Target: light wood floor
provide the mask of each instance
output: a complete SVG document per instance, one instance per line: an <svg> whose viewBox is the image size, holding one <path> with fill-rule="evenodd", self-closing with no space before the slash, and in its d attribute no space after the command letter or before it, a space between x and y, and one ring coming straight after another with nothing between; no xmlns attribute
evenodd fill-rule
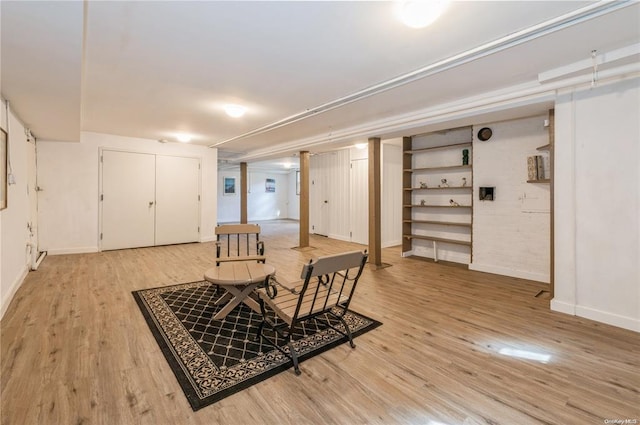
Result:
<svg viewBox="0 0 640 425"><path fill-rule="evenodd" d="M213 244L209 243L47 257L38 271L29 273L1 323L1 424L108 424L424 424L428 425L519 424L603 424L605 419L640 419L640 334L550 311L548 300L533 297L545 285L412 259L400 259L398 248L383 251L383 261L393 266L374 272L367 267L355 295L353 309L383 322L383 326L357 338L355 351L344 345L302 363L299 377L289 370L197 412L192 411L134 301L130 291L182 282L201 280L204 270L213 265ZM297 244L297 225L263 223L268 260L280 274L294 280L302 263L312 256L358 248L362 246L312 236L313 251L305 252L289 249ZM513 354L547 356L538 360L519 358Z"/></svg>

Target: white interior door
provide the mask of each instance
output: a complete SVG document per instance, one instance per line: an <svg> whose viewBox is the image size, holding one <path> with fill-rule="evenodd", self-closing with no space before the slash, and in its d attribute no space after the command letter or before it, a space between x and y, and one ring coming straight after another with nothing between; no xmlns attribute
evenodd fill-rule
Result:
<svg viewBox="0 0 640 425"><path fill-rule="evenodd" d="M102 155L102 187L101 198L102 210L101 249L106 250L151 246L155 245L155 155L148 154L103 150Z"/></svg>
<svg viewBox="0 0 640 425"><path fill-rule="evenodd" d="M350 194L351 192L350 212L351 241L362 244L368 244L368 159L351 160Z"/></svg>
<svg viewBox="0 0 640 425"><path fill-rule="evenodd" d="M321 156L316 162L317 167L312 170L310 193L310 207L313 211L310 213L311 225L311 233L326 236L329 234L329 211L328 188L328 179L327 170L323 165Z"/></svg>
<svg viewBox="0 0 640 425"><path fill-rule="evenodd" d="M200 181L200 164L199 159L158 155L156 159L156 228L155 239L156 245L161 245L194 242L199 241Z"/></svg>

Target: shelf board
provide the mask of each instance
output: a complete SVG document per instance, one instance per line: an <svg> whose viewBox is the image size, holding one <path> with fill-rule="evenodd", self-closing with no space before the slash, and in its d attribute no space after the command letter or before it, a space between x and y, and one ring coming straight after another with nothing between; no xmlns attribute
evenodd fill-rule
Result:
<svg viewBox="0 0 640 425"><path fill-rule="evenodd" d="M473 207L470 206L462 205L457 206L445 205L425 205L415 204L412 204L408 205L403 205L403 207L408 208L414 208L412 207L420 208L465 208L469 209Z"/></svg>
<svg viewBox="0 0 640 425"><path fill-rule="evenodd" d="M468 186L461 186L439 187L426 187L428 188L418 187L404 188L405 191L422 190L449 190L447 189L454 190L470 190L472 189L472 185Z"/></svg>
<svg viewBox="0 0 640 425"><path fill-rule="evenodd" d="M551 149L551 144L547 144L536 148L536 150L541 151L547 151Z"/></svg>
<svg viewBox="0 0 640 425"><path fill-rule="evenodd" d="M460 143L448 145L431 147L428 148L416 149L404 151L405 154L411 154L430 151L436 150L456 148L469 147L473 146L471 142L463 142L465 143Z"/></svg>
<svg viewBox="0 0 640 425"><path fill-rule="evenodd" d="M403 223L420 224L431 224L438 225L455 226L466 227L470 228L472 226L471 223L449 222L445 221L429 220L403 220Z"/></svg>
<svg viewBox="0 0 640 425"><path fill-rule="evenodd" d="M447 243L463 245L467 246L471 246L471 241L463 241L451 239L436 237L431 236L419 235L410 234L408 235L406 234L402 236L407 239L414 239L429 240L431 241Z"/></svg>
<svg viewBox="0 0 640 425"><path fill-rule="evenodd" d="M420 168L415 168L405 169L402 171L406 172L427 171L445 170L466 169L471 169L472 165L457 165L453 166L432 167Z"/></svg>
<svg viewBox="0 0 640 425"><path fill-rule="evenodd" d="M537 180L527 180L527 183L550 183L550 179L539 179Z"/></svg>

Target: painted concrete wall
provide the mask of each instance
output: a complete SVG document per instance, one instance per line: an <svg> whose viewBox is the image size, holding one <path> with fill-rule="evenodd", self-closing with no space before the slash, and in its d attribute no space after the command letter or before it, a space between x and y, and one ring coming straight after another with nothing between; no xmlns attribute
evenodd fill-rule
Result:
<svg viewBox="0 0 640 425"><path fill-rule="evenodd" d="M555 181L554 192L555 226L555 297L551 303L551 309L581 316L640 332L640 168L638 159L640 155L640 78L616 83L562 93L558 98L556 105Z"/></svg>
<svg viewBox="0 0 640 425"><path fill-rule="evenodd" d="M382 247L402 245L402 158L403 154L401 145L396 145L388 143L382 143L382 154L381 197L383 201L381 208L381 243Z"/></svg>
<svg viewBox="0 0 640 425"><path fill-rule="evenodd" d="M199 157L202 165L201 184L201 241L213 240L213 233L216 221L217 177L217 151L206 147L173 143L161 144L154 140L139 139L98 133L82 132L80 143L52 142L38 142L38 182L42 189L39 200L40 248L50 254L89 252L97 252L99 245L99 148L108 148L158 154Z"/></svg>
<svg viewBox="0 0 640 425"><path fill-rule="evenodd" d="M290 182L291 183L290 173L259 171L253 170L249 167L248 173L247 218L249 222L289 218L290 203L295 201L291 196ZM219 170L218 175L218 184L221 189L218 194L218 223L231 223L240 221L240 172L238 168L228 170ZM234 177L236 181L236 193L232 195L224 195L222 188L224 177ZM275 192L266 192L266 179L275 179ZM295 182L294 180L293 194L295 195Z"/></svg>
<svg viewBox="0 0 640 425"><path fill-rule="evenodd" d="M548 163L548 152L540 152L535 149L549 143L548 128L543 125L547 115L474 126L473 165L474 208L473 213L473 260L470 269L550 283L550 183L528 183L527 156L544 155ZM496 187L494 201L479 200L479 187ZM490 127L494 133L488 141L479 141L476 137L478 130L483 127Z"/></svg>
<svg viewBox="0 0 640 425"><path fill-rule="evenodd" d="M15 183L8 186L8 197L7 208L0 212L0 318L5 312L13 296L23 281L29 269L29 258L26 244L29 239L27 224L30 214L29 200L27 194L27 143L24 126L16 116L9 110L8 116L3 102L2 107L2 128L8 132L8 147L12 173L15 179Z"/></svg>
<svg viewBox="0 0 640 425"><path fill-rule="evenodd" d="M299 170L292 170L288 175L288 186L289 184L288 193L288 213L287 218L296 220L300 220L300 195L296 193L297 178L299 178L298 173Z"/></svg>

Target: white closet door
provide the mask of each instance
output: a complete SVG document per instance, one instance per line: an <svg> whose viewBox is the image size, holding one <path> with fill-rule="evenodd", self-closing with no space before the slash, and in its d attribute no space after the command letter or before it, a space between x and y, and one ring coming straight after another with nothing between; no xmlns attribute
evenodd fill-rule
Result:
<svg viewBox="0 0 640 425"><path fill-rule="evenodd" d="M368 214L369 209L368 202L368 160L365 159L351 161L351 196L350 215L351 241L362 244L368 244Z"/></svg>
<svg viewBox="0 0 640 425"><path fill-rule="evenodd" d="M199 240L199 219L200 203L199 199L200 177L199 159L158 155L156 161L156 245L196 242Z"/></svg>
<svg viewBox="0 0 640 425"><path fill-rule="evenodd" d="M155 242L154 234L155 212L155 155L147 154L104 150L102 154L102 241L101 248L105 250L152 246Z"/></svg>
<svg viewBox="0 0 640 425"><path fill-rule="evenodd" d="M326 156L321 155L316 157L312 158L311 170L310 203L310 223L311 227L310 232L318 235L327 236L329 233L329 208L330 208L328 196L328 172Z"/></svg>

